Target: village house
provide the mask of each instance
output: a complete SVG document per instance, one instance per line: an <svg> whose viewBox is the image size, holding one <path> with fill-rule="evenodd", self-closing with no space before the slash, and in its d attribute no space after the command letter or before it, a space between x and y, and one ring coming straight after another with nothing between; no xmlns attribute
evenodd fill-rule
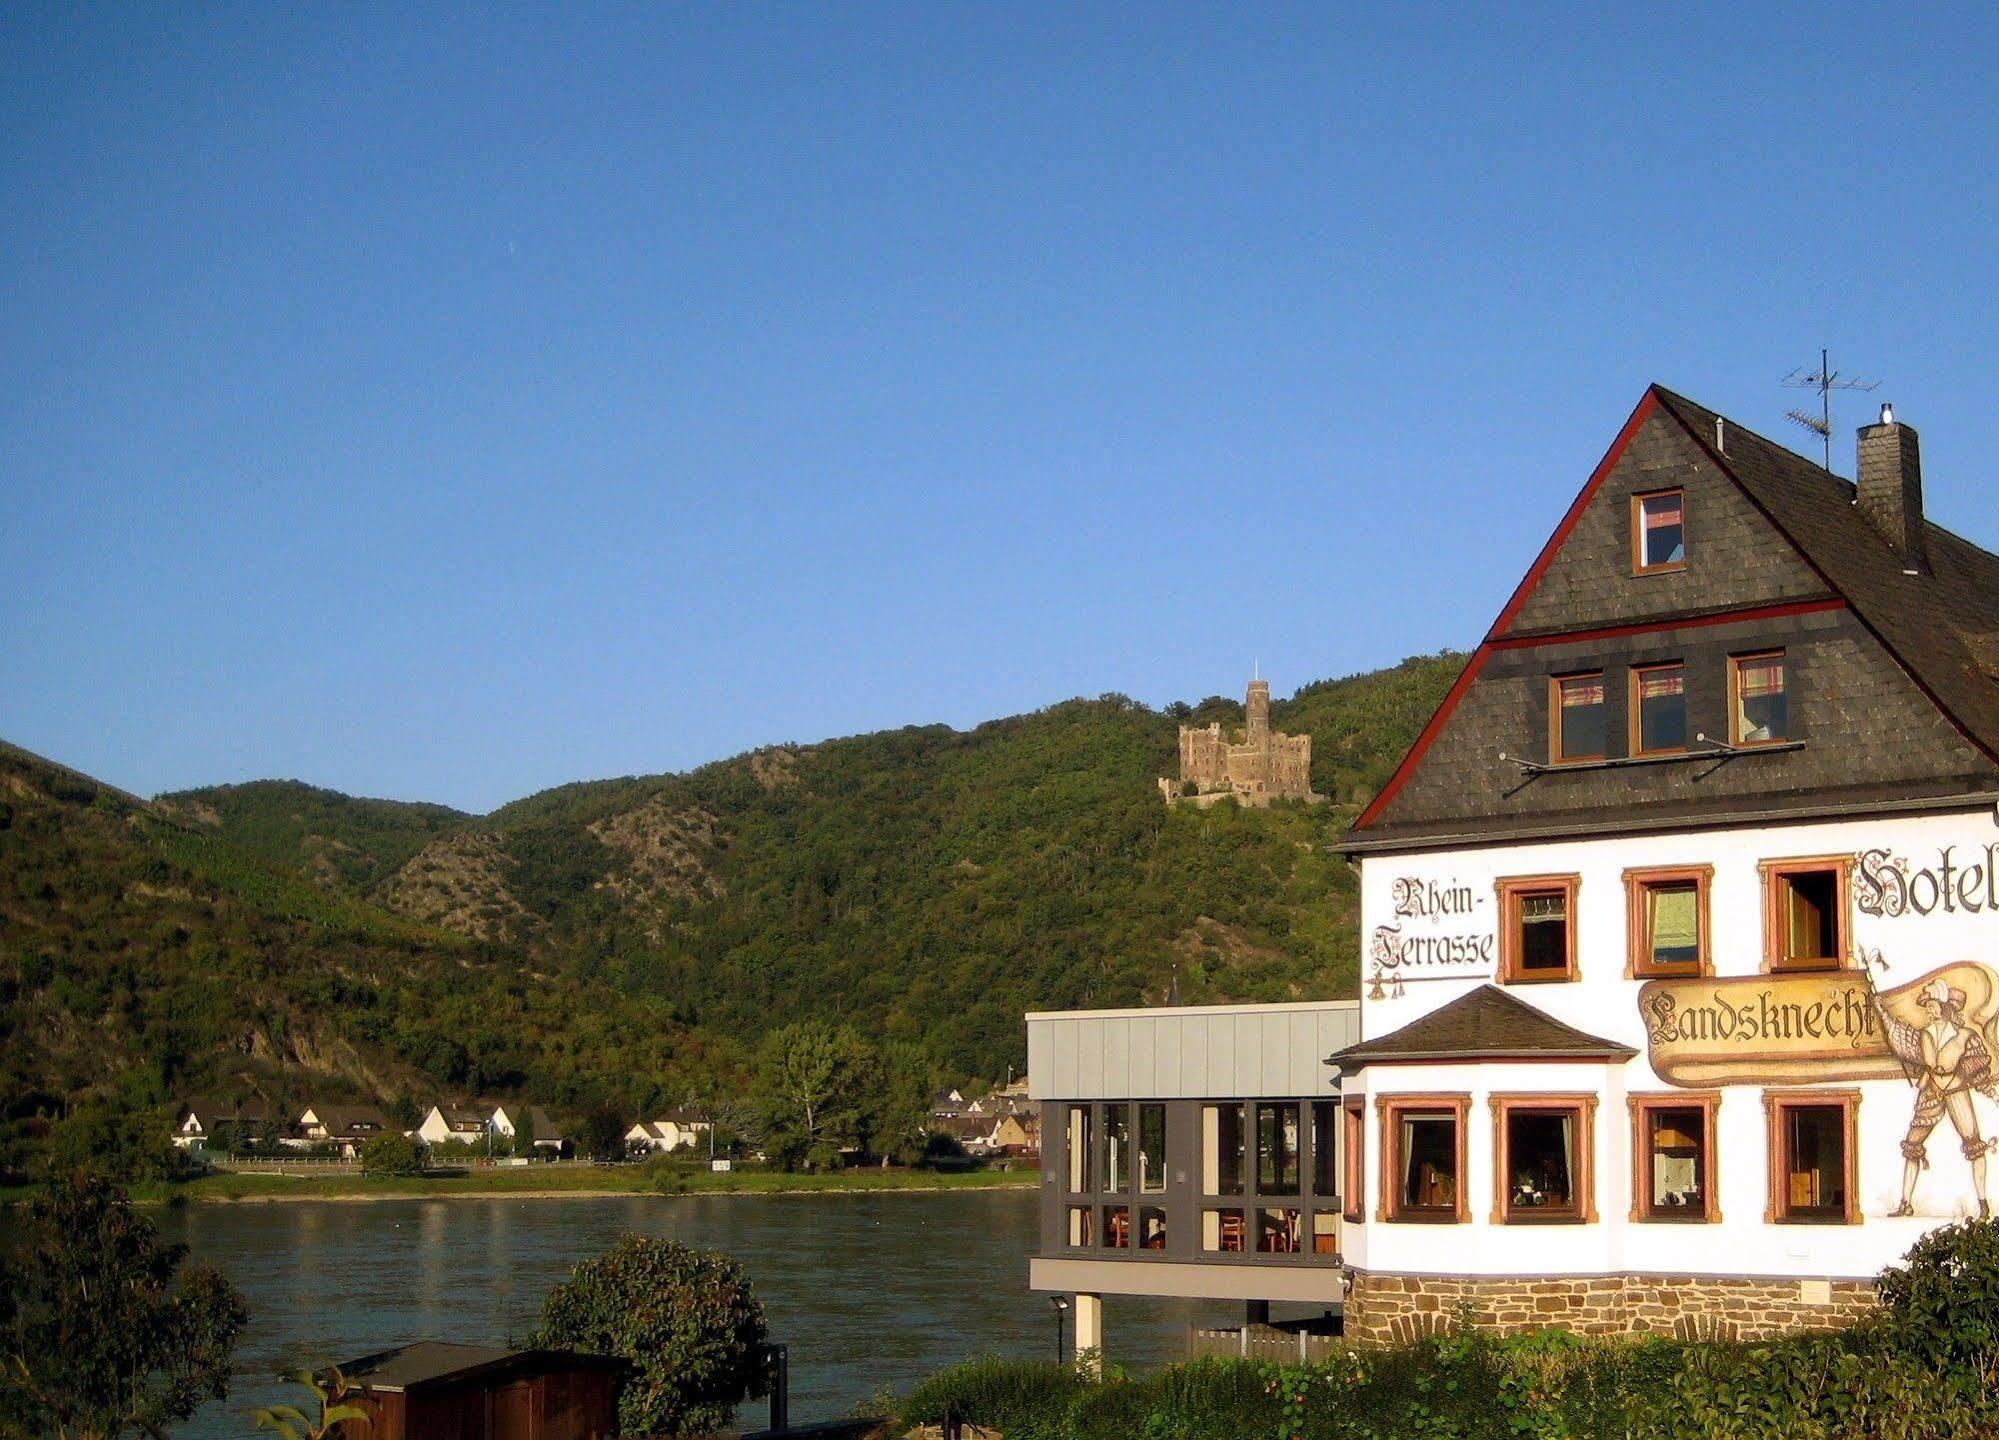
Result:
<svg viewBox="0 0 1999 1440"><path fill-rule="evenodd" d="M712 1133L712 1121L704 1114L689 1108L678 1107L664 1111L657 1120L635 1124L627 1131L625 1137L629 1149L666 1152L703 1145Z"/></svg>
<svg viewBox="0 0 1999 1440"><path fill-rule="evenodd" d="M490 1122L494 1133L512 1138L525 1126L535 1149L548 1157L562 1154L566 1141L560 1129L542 1107L518 1102L501 1102L493 1107Z"/></svg>
<svg viewBox="0 0 1999 1440"><path fill-rule="evenodd" d="M193 1098L178 1108L171 1138L174 1145L185 1150L201 1152L220 1140L228 1139L232 1131L238 1134L271 1125L274 1113L268 1102L258 1099L231 1101Z"/></svg>
<svg viewBox="0 0 1999 1440"><path fill-rule="evenodd" d="M1077 1341L1100 1340L1102 1293L1263 1297L1342 1305L1346 1335L1370 1343L1409 1338L1466 1311L1481 1325L1758 1336L1848 1320L1873 1302L1872 1278L1931 1227L1990 1209L1988 1154L1999 1134L1992 1060L1999 1032L1999 558L1925 519L1918 437L1888 410L1859 433L1857 485L1669 391L1649 388L1408 754L1341 843L1360 868L1363 984L1355 1034L1321 1049L1321 1074L1270 1073L1278 1007L1243 1008L1219 1074L1215 1024L1168 1012L1030 1017L1030 1061L1049 1132L1037 1288L1077 1290ZM1225 1261L1266 1250L1316 1256L1281 1296L1267 1280L1219 1284Z"/></svg>
<svg viewBox="0 0 1999 1440"><path fill-rule="evenodd" d="M290 1135L280 1142L291 1148L332 1147L342 1158L355 1159L361 1146L385 1132L396 1128L382 1110L373 1105L314 1102L302 1111Z"/></svg>
<svg viewBox="0 0 1999 1440"><path fill-rule="evenodd" d="M493 1132L495 1106L481 1102L473 1102L462 1105L435 1103L428 1110L413 1133L419 1139L432 1147L451 1144L469 1147L486 1147Z"/></svg>

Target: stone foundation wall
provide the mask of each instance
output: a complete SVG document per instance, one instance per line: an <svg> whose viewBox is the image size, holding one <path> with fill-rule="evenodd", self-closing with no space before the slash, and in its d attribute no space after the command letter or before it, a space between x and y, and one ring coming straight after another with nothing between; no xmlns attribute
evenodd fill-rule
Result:
<svg viewBox="0 0 1999 1440"><path fill-rule="evenodd" d="M1858 1319L1877 1304L1873 1281L1811 1281L1652 1275L1500 1279L1375 1275L1356 1272L1345 1308L1345 1336L1358 1344L1402 1344L1450 1326L1463 1311L1476 1326L1508 1333L1552 1326L1593 1334L1656 1333L1684 1338L1763 1339L1794 1330L1844 1326Z"/></svg>

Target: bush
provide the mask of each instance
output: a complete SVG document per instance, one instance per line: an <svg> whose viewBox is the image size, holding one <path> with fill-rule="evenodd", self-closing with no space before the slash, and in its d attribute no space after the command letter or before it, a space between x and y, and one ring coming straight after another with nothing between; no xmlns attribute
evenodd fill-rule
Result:
<svg viewBox="0 0 1999 1440"><path fill-rule="evenodd" d="M620 1357L632 1363L633 1372L620 1397L620 1423L626 1434L661 1435L704 1434L726 1428L741 1400L764 1394L763 1346L767 1332L765 1314L740 1266L726 1254L698 1251L671 1241L626 1234L605 1254L583 1262L547 1296L533 1344Z"/></svg>
<svg viewBox="0 0 1999 1440"><path fill-rule="evenodd" d="M423 1174L426 1163L425 1149L420 1142L395 1130L389 1130L367 1141L360 1147L359 1158L362 1174L370 1176L413 1176Z"/></svg>

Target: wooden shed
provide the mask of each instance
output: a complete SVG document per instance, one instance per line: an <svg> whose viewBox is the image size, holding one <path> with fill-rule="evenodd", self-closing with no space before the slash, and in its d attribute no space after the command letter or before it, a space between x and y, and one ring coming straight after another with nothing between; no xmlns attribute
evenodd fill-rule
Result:
<svg viewBox="0 0 1999 1440"><path fill-rule="evenodd" d="M619 1359L551 1350L513 1350L436 1341L422 1341L351 1361L341 1367L352 1389L352 1400L370 1411L370 1424L340 1426L341 1440L597 1440L618 1435L617 1396L627 1365Z"/></svg>

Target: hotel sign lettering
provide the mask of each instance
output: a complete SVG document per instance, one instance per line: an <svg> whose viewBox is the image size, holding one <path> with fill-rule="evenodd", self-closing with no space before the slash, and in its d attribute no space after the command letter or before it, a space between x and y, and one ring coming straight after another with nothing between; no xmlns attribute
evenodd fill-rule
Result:
<svg viewBox="0 0 1999 1440"><path fill-rule="evenodd" d="M1962 856L1955 845L1941 846L1934 866L1913 866L1907 859L1882 848L1867 849L1858 856L1854 876L1855 903L1863 914L1890 919L1908 914L1926 916L1935 912L1999 913L1999 844L1990 844Z"/></svg>
<svg viewBox="0 0 1999 1440"><path fill-rule="evenodd" d="M1460 882L1399 875L1392 880L1390 900L1394 923L1375 925L1369 937L1370 998L1383 999L1383 983L1399 987L1401 980L1429 974L1471 976L1492 973L1496 942L1486 898Z"/></svg>
<svg viewBox="0 0 1999 1440"><path fill-rule="evenodd" d="M1651 1068L1665 1083L1692 1088L1721 1084L1896 1078L1905 1071L1890 1045L1868 976L1858 971L1789 976L1765 975L1720 979L1650 981L1640 989L1638 1005L1646 1027Z"/></svg>

